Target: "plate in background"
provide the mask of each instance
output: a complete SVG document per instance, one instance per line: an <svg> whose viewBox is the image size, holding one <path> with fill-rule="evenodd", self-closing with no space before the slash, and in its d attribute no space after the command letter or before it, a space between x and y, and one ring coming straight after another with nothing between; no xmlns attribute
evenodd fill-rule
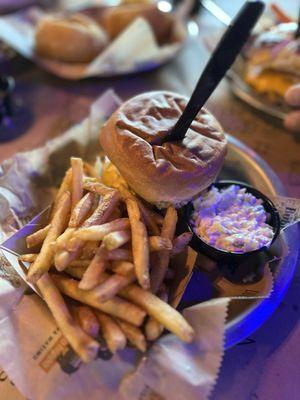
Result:
<svg viewBox="0 0 300 400"><path fill-rule="evenodd" d="M244 79L245 61L243 57L239 56L234 64L231 69L227 72L226 76L230 83L230 87L233 93L240 99L249 105L260 111L265 113L273 117L283 120L286 116L290 109L289 107L281 104L277 104L273 103L265 96L259 94L250 86L246 83Z"/></svg>

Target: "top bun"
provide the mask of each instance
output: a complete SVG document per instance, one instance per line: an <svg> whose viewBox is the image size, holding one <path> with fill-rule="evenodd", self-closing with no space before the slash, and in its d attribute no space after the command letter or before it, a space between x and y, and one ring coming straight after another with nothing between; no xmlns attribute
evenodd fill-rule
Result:
<svg viewBox="0 0 300 400"><path fill-rule="evenodd" d="M35 36L36 42L36 51L40 56L64 62L75 63L87 63L91 61L101 52L108 42L107 34L90 18L79 13L68 16L48 16L41 19L37 27Z"/></svg>
<svg viewBox="0 0 300 400"><path fill-rule="evenodd" d="M184 109L187 102L186 98L178 94L162 91L155 91L142 94L132 98L123 104L110 118L102 128L100 134L100 142L107 155L134 191L146 200L161 207L165 207L171 204L178 206L183 205L209 186L215 179L222 165L226 152L226 139L221 127L213 115L204 109L200 111L182 141L161 143L171 130Z"/></svg>

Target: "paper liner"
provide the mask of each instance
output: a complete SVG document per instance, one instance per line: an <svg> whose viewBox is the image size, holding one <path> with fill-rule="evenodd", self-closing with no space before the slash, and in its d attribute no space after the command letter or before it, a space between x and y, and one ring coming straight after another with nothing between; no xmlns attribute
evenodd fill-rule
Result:
<svg viewBox="0 0 300 400"><path fill-rule="evenodd" d="M196 340L190 345L185 345L172 335L167 335L160 339L149 351L146 358L139 365L140 354L130 349L115 356L109 362L101 359L77 369L78 359L61 336L52 317L43 302L35 295L21 297L24 288L16 289L3 278L0 282L0 297L12 296L4 308L0 322L0 364L24 395L32 400L44 398L67 399L88 399L120 398L119 388L127 400L140 396L141 400L151 390L146 387L154 388L161 398L170 399L206 399L214 385L221 363L224 346L225 319L230 296L240 295L246 288L235 285L235 294L227 281L211 279L214 292L199 304L184 311L196 330ZM112 91L108 91L92 105L90 116L41 148L30 152L17 154L3 164L0 180L0 202L4 211L0 218L0 229L3 238L14 233L16 229L50 202L54 192L53 186L58 185L69 164L69 156L78 155L94 161L98 153L98 137L99 129L103 122L119 105L119 99ZM184 278L172 293L177 304L191 275L196 254L190 250L188 256L189 261L182 264L178 262L177 268L185 266ZM6 242L6 246L15 252L23 251L26 232L22 229ZM271 274L267 272L264 278L269 283L264 285L264 290L260 295L269 296ZM8 260L16 267L18 258L11 252ZM47 371L41 367L44 361L49 366ZM253 297L253 292L245 294L247 298ZM127 375L118 388L125 372ZM209 270L214 275L213 264ZM155 374L156 368L163 375ZM107 357L106 353L102 352L101 357ZM39 348L44 350L38 355Z"/></svg>
<svg viewBox="0 0 300 400"><path fill-rule="evenodd" d="M165 337L153 346L134 372L123 379L120 389L122 395L126 400L137 399L149 400L174 399L178 400L195 399L207 399L212 390L218 375L224 351L224 332L219 329L225 323L229 301L228 297L209 301L192 307L184 311L184 315L195 329L196 335L195 342L189 345L177 341L175 337L170 335ZM209 327L206 332L203 336L203 327Z"/></svg>
<svg viewBox="0 0 300 400"><path fill-rule="evenodd" d="M63 380L63 371L77 369L80 363L77 357L67 345L48 310L35 295L23 297L21 302L10 314L10 318L5 318L0 324L0 340L3 339L3 347L0 346L0 361L11 378L23 394L33 399L41 397L45 390L34 383L39 376L43 379L43 385L48 387L46 396L65 399L74 390L77 394L76 399L83 399L83 392L79 395L77 384L91 391L91 399L99 398L98 390L114 399L121 395L125 399L145 398L147 392L153 398L149 387L154 387L159 390L160 398L168 399L168 393L167 382L175 378L180 388L176 388L176 394L183 396L188 394L193 399L197 392L199 399L206 399L215 382L215 377L220 367L220 362L224 349L223 339L224 333L225 318L229 298L215 299L184 310L184 314L195 329L196 335L195 339L191 345L187 345L181 342L173 335L166 335L155 344L149 351L141 364L137 364L136 351L130 350L121 353L113 358L114 367L122 370L122 375L130 373L130 378L124 380L120 387L120 392L109 391L107 380L103 380L104 389L88 377L91 371L82 366L83 371L78 382L77 371L75 380L69 380L68 384L64 384L64 392L57 388L57 382ZM16 233L3 244L4 254L13 267L25 280L25 275L18 262L18 253L24 252L25 246L25 239L28 234L40 228L47 214L47 210ZM195 262L196 254L191 249L185 257L187 259L184 276L179 291L173 293L175 301L179 302L183 289L187 282ZM97 361L94 366L93 377L97 372L103 376L102 365ZM122 379L114 374L111 378L118 389L117 381ZM123 365L129 351L131 355L131 363ZM16 367L16 363L27 365L25 369ZM159 371L159 382L157 382L158 376L152 374L154 370ZM48 346L49 350L41 351L38 345L42 340L40 348L43 349ZM97 392L97 397L93 397L93 390ZM12 338L11 332L13 332L13 343L9 343ZM135 372L134 365L139 365ZM168 365L172 365L172 369L168 369ZM58 367L56 360L59 356ZM179 266L180 257L177 261ZM27 380L31 382L28 386ZM9 347L9 357L7 352Z"/></svg>
<svg viewBox="0 0 300 400"><path fill-rule="evenodd" d="M24 396L20 393L8 376L6 372L0 367L0 376L1 378L0 383L1 397L4 399L22 400L26 400Z"/></svg>
<svg viewBox="0 0 300 400"><path fill-rule="evenodd" d="M277 209L278 209L281 219L281 228L285 228L291 225L300 221L300 199L290 198L288 197L278 196L273 199Z"/></svg>
<svg viewBox="0 0 300 400"><path fill-rule="evenodd" d="M178 18L174 23L172 36L176 38L176 42L159 46L156 41L150 24L143 18L138 18L134 21L115 39L89 64L68 63L42 58L35 54L34 48L35 46L35 27L37 22L45 13L39 8L33 7L24 11L6 16L0 17L0 39L5 42L23 56L31 60L44 69L53 74L65 79L76 80L94 76L105 77L144 71L152 69L166 62L176 55L183 45L187 35L183 22Z"/></svg>

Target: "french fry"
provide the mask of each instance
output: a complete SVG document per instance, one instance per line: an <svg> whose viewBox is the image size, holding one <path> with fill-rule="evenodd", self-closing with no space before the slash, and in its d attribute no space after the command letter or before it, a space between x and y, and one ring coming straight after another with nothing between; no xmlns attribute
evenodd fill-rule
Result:
<svg viewBox="0 0 300 400"><path fill-rule="evenodd" d="M124 201L128 199L132 199L138 202L139 207L141 212L142 218L145 224L153 235L159 235L160 230L158 226L157 219L158 214L149 209L143 202L136 198L135 197L124 185L120 185L119 190Z"/></svg>
<svg viewBox="0 0 300 400"><path fill-rule="evenodd" d="M120 327L126 336L128 340L132 345L140 350L140 351L145 352L147 348L147 345L146 340L143 334L140 329L133 325L129 323L123 321L117 320L118 323Z"/></svg>
<svg viewBox="0 0 300 400"><path fill-rule="evenodd" d="M75 306L73 307L74 313L82 329L90 336L94 338L97 338L99 333L99 328L100 328L98 319L94 312L90 307L81 305L79 306Z"/></svg>
<svg viewBox="0 0 300 400"><path fill-rule="evenodd" d="M57 251L55 255L54 262L55 266L58 271L63 271L67 267L73 263L79 256L83 259L92 259L97 250L98 244L94 242L81 242L78 244L72 243L74 246L74 251L69 251L68 249L64 249ZM69 248L70 241L66 244Z"/></svg>
<svg viewBox="0 0 300 400"><path fill-rule="evenodd" d="M75 267L70 266L66 268L65 268L64 272L65 272L71 276L77 279L81 280L85 271L85 268Z"/></svg>
<svg viewBox="0 0 300 400"><path fill-rule="evenodd" d="M83 180L83 188L85 184L90 183L94 183L99 181L99 178L88 176L84 175Z"/></svg>
<svg viewBox="0 0 300 400"><path fill-rule="evenodd" d="M115 250L108 251L106 250L104 254L103 252L103 255L106 260L115 261L123 261L121 260L128 261L132 261L133 257L132 256L132 252L126 249L113 249Z"/></svg>
<svg viewBox="0 0 300 400"><path fill-rule="evenodd" d="M90 181L84 183L84 189L88 191L90 191L96 193L101 196L104 196L112 193L117 191L97 181L96 182Z"/></svg>
<svg viewBox="0 0 300 400"><path fill-rule="evenodd" d="M123 185L120 185L120 187L118 189L120 193L123 200L124 201L126 201L128 199L135 199L135 197L127 187Z"/></svg>
<svg viewBox="0 0 300 400"><path fill-rule="evenodd" d="M81 158L73 157L71 157L72 179L72 190L71 194L72 202L72 210L74 209L76 205L81 199L83 195L83 163Z"/></svg>
<svg viewBox="0 0 300 400"><path fill-rule="evenodd" d="M27 235L26 242L27 248L31 248L42 243L46 237L48 232L50 228L50 224L49 224L43 228L40 229L32 234L28 236Z"/></svg>
<svg viewBox="0 0 300 400"><path fill-rule="evenodd" d="M149 240L150 251L156 251L167 250L171 250L172 248L172 242L169 238L165 238L160 236L151 236L150 235Z"/></svg>
<svg viewBox="0 0 300 400"><path fill-rule="evenodd" d="M123 288L134 282L136 278L134 271L131 271L127 276L117 275L119 274L114 274L110 276L101 283L96 286L95 291L97 298L100 302L104 302L114 297Z"/></svg>
<svg viewBox="0 0 300 400"><path fill-rule="evenodd" d="M53 282L48 273L46 273L37 281L37 285L44 299L48 306L62 333L75 351L84 362L88 362L95 358L98 352L99 344L81 329L81 328L73 319L66 305L62 296Z"/></svg>
<svg viewBox="0 0 300 400"><path fill-rule="evenodd" d="M141 220L141 216L139 208L137 203L134 199L128 198L126 202L127 209L131 227L132 239L132 247L133 259L135 268L135 272L139 283L144 289L148 289L150 287L149 264L149 245L147 232L146 228L144 224Z"/></svg>
<svg viewBox="0 0 300 400"><path fill-rule="evenodd" d="M97 338L100 327L109 348L113 353L125 347L127 340L141 351L146 351L147 345L146 338L154 342L166 328L185 342L192 342L194 330L183 317L167 303L167 284L164 280L172 279L173 270L169 268L170 257L183 251L191 239L191 233L186 233L174 238L177 220L177 213L173 207L169 207L164 218L151 209L149 205L137 198L121 183L116 190L101 183L98 174L91 165L82 162L81 158L71 158L72 167L67 172L55 199L49 224L27 238L28 247L42 244L40 254L24 254L19 260L31 263L27 277L28 281L37 284L61 330L74 349L85 362L95 358L100 345L92 338ZM65 274L47 273L53 265ZM65 303L62 295L68 296L72 315ZM128 218L123 218L126 203ZM145 335L138 327L143 325ZM150 286L154 293L147 290ZM149 274L151 263L151 281ZM88 192L83 196L84 189Z"/></svg>
<svg viewBox="0 0 300 400"><path fill-rule="evenodd" d="M87 162L83 162L83 166L84 172L85 172L87 176L94 178L99 179L100 177L95 167L90 164Z"/></svg>
<svg viewBox="0 0 300 400"><path fill-rule="evenodd" d="M116 191L112 191L99 200L99 204L95 210L89 218L84 222L83 226L87 227L98 224L104 224L110 217L120 199L119 195ZM57 269L61 271L65 269L68 265L80 255L82 249L86 242L75 237L76 240L70 239L72 248L76 248L76 250L68 251L64 251L55 257L55 265Z"/></svg>
<svg viewBox="0 0 300 400"><path fill-rule="evenodd" d="M91 259L92 259L96 253L99 247L99 242L89 241L87 242L85 242L85 244L82 249L80 258Z"/></svg>
<svg viewBox="0 0 300 400"><path fill-rule="evenodd" d="M33 263L36 259L38 255L39 254L24 254L19 257L22 262Z"/></svg>
<svg viewBox="0 0 300 400"><path fill-rule="evenodd" d="M78 286L79 282L73 279L70 279L60 275L54 274L52 278L55 284L61 292L70 297L83 303L91 306L111 315L131 323L134 325L139 326L142 324L145 316L145 311L138 306L118 297L113 297L115 298L109 300L104 303L99 302L97 298L97 293L94 288L94 290L81 290Z"/></svg>
<svg viewBox="0 0 300 400"><path fill-rule="evenodd" d="M82 224L89 214L91 210L95 200L95 194L91 192L88 192L76 205L73 210L70 218L69 225L70 228L76 228L80 226Z"/></svg>
<svg viewBox="0 0 300 400"><path fill-rule="evenodd" d="M173 240L173 248L171 254L171 256L173 256L180 253L187 247L189 243L192 238L192 233L190 232L184 232Z"/></svg>
<svg viewBox="0 0 300 400"><path fill-rule="evenodd" d="M159 338L164 330L163 326L159 321L154 318L150 316L147 321L145 325L145 333L147 340L152 341L154 341ZM167 302L168 298L167 291L163 290L164 291L159 290L158 296L162 301Z"/></svg>
<svg viewBox="0 0 300 400"><path fill-rule="evenodd" d="M109 349L113 354L117 351L123 349L126 345L127 340L125 335L117 323L108 315L101 312L97 311L97 316L100 323L101 330L104 338Z"/></svg>
<svg viewBox="0 0 300 400"><path fill-rule="evenodd" d="M146 207L141 200L137 200L141 212L142 218L144 222L151 234L155 235L159 235L160 230L156 221L156 220L153 215L153 212Z"/></svg>
<svg viewBox="0 0 300 400"><path fill-rule="evenodd" d="M55 244L56 246L56 251L54 261L55 266L58 271L62 271L68 266L75 262L79 256L81 260L85 260L87 263L87 260L91 260L94 256L98 247L98 242L83 242L72 237L74 232L74 228L67 228L65 232L59 237Z"/></svg>
<svg viewBox="0 0 300 400"><path fill-rule="evenodd" d="M66 268L76 259L77 259L80 254L80 250L74 251L75 252L70 252L66 250L62 249L63 250L56 251L54 258L54 262L55 266L58 271L62 271Z"/></svg>
<svg viewBox="0 0 300 400"><path fill-rule="evenodd" d="M61 260L64 259L64 256L68 256L68 251L66 247L75 230L74 228L67 228L57 239L54 243L55 250L54 259L54 264L56 268L58 271L62 271L65 269L65 265L62 265Z"/></svg>
<svg viewBox="0 0 300 400"><path fill-rule="evenodd" d="M44 273L48 271L52 263L54 254L54 250L52 244L57 238L65 228L67 224L71 205L70 192L65 192L60 198L58 203L56 212L53 217L51 224L51 226L43 243L41 250L36 259L30 267L27 277L28 282L35 283Z"/></svg>
<svg viewBox="0 0 300 400"><path fill-rule="evenodd" d="M54 244L55 246L56 251L60 249L66 249L68 242L72 237L74 233L75 229L73 228L68 227L57 239Z"/></svg>
<svg viewBox="0 0 300 400"><path fill-rule="evenodd" d="M110 189L111 190L107 194L102 197L100 197L98 206L96 208L90 217L84 222L83 226L86 227L94 225L98 225L103 224L109 219L111 214L112 214L120 200L120 196L118 192Z"/></svg>
<svg viewBox="0 0 300 400"><path fill-rule="evenodd" d="M132 262L126 261L112 261L110 264L110 268L114 273L125 276L131 272L134 271L134 266Z"/></svg>
<svg viewBox="0 0 300 400"><path fill-rule="evenodd" d="M96 225L87 227L83 227L79 229L75 232L75 237L80 240L87 241L87 240L100 241L108 234L116 231L128 229L130 227L129 218L122 218L100 225Z"/></svg>
<svg viewBox="0 0 300 400"><path fill-rule="evenodd" d="M73 228L68 228L73 231L70 237L66 241L64 246L65 250L66 250L71 253L76 252L81 255L81 249L82 251L84 246L85 248L85 243L83 242L79 239L74 236L74 233L78 231L77 230Z"/></svg>
<svg viewBox="0 0 300 400"><path fill-rule="evenodd" d="M67 267L65 271L66 272L73 277L79 280L81 280L86 270L85 268L75 267ZM110 275L104 272L100 275L97 282L97 285L99 285L109 278L110 276Z"/></svg>
<svg viewBox="0 0 300 400"><path fill-rule="evenodd" d="M157 264L153 265L151 272L151 290L154 294L158 291L165 277L168 268L170 257L170 251L166 250L160 251L160 257ZM176 229L176 226L178 218L176 210L173 206L169 206L168 208L163 222L161 234L162 237L167 238L173 241Z"/></svg>
<svg viewBox="0 0 300 400"><path fill-rule="evenodd" d="M105 270L107 261L103 258L102 254L103 250L102 244L96 253L90 264L85 271L81 280L79 284L79 289L87 290L94 289L97 285L98 287L98 282L101 275Z"/></svg>
<svg viewBox="0 0 300 400"><path fill-rule="evenodd" d="M144 290L137 285L131 284L120 291L119 294L126 299L131 301L145 310L151 316L157 320L167 329L185 342L191 342L194 336L194 332L192 328L180 313L173 308L168 304L159 299L159 298L150 292Z"/></svg>
<svg viewBox="0 0 300 400"><path fill-rule="evenodd" d="M89 265L91 261L90 259L77 259L73 261L69 264L69 267L80 268L86 269Z"/></svg>
<svg viewBox="0 0 300 400"><path fill-rule="evenodd" d="M163 221L163 217L161 215L154 211L149 208L143 201L138 198L136 198L132 192L126 187L122 184L118 189L124 201L128 199L133 199L137 201L142 214L145 218L145 222L146 224L152 220L154 220L156 225L162 225ZM151 224L149 223L149 228ZM156 236L156 233L152 233L155 234Z"/></svg>
<svg viewBox="0 0 300 400"><path fill-rule="evenodd" d="M72 186L72 170L70 167L66 172L61 184L61 185L59 188L52 206L49 220L51 221L53 217L56 212L57 207L59 200L61 196L64 192L69 191L71 194Z"/></svg>
<svg viewBox="0 0 300 400"><path fill-rule="evenodd" d="M131 238L131 233L128 231L122 230L120 231L115 231L108 234L104 236L103 241L103 243L107 250L113 250L118 248L129 242Z"/></svg>
<svg viewBox="0 0 300 400"><path fill-rule="evenodd" d="M145 325L145 329L144 327L146 338L150 341L154 341L158 339L161 335L163 333L164 329L163 325L158 321L152 317L149 317Z"/></svg>

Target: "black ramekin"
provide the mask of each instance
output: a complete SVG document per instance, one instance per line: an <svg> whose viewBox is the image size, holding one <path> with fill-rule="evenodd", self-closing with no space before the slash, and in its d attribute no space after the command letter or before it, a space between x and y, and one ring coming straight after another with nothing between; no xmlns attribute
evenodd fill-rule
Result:
<svg viewBox="0 0 300 400"><path fill-rule="evenodd" d="M271 200L261 192L250 185L242 182L227 180L215 182L212 186L222 189L232 185L236 185L245 189L257 198L263 200L262 204L267 214L267 223L273 228L274 234L273 238L268 246L264 246L256 250L242 253L231 252L219 249L202 240L200 236L195 233L190 219L194 209L192 202L188 203L182 210L183 223L193 234L190 246L197 252L203 253L213 260L217 261L220 271L225 277L231 281L242 283L249 283L260 279L262 275L264 266L268 259L269 250L271 246L277 238L280 232L280 219L279 214L275 206Z"/></svg>

